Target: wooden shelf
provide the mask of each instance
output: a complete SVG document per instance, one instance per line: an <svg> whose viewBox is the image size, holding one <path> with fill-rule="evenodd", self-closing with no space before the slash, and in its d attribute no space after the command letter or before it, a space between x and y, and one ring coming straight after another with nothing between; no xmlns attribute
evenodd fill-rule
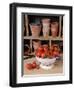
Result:
<svg viewBox="0 0 74 90"><path fill-rule="evenodd" d="M41 36L37 37L29 36L24 36L24 39L32 39L30 40L34 39L45 40L61 40L62 42L63 38L61 37L51 37L53 36L45 37Z"/></svg>
<svg viewBox="0 0 74 90"><path fill-rule="evenodd" d="M26 59L34 57L35 56L23 56L24 59Z"/></svg>
<svg viewBox="0 0 74 90"><path fill-rule="evenodd" d="M31 52L30 55L24 55L23 58L30 58L34 57L35 53L34 55L34 52Z"/></svg>

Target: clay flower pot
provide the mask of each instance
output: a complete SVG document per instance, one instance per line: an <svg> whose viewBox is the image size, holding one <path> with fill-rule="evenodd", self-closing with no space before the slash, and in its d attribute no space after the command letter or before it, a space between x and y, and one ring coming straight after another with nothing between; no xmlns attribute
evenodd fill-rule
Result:
<svg viewBox="0 0 74 90"><path fill-rule="evenodd" d="M37 40L34 40L36 41L33 41L33 46L35 52L40 46L41 44L41 41Z"/></svg>
<svg viewBox="0 0 74 90"><path fill-rule="evenodd" d="M30 51L30 49L29 45L25 44L24 47L24 55L29 55Z"/></svg>
<svg viewBox="0 0 74 90"><path fill-rule="evenodd" d="M52 22L51 25L51 35L52 37L56 37L58 33L58 22Z"/></svg>
<svg viewBox="0 0 74 90"><path fill-rule="evenodd" d="M31 30L32 36L37 37L40 35L41 27L41 25L39 24L30 24L30 28Z"/></svg>
<svg viewBox="0 0 74 90"><path fill-rule="evenodd" d="M44 37L48 37L49 36L50 28L50 19L44 18L46 19L42 19L42 23L43 29L42 27L43 35Z"/></svg>

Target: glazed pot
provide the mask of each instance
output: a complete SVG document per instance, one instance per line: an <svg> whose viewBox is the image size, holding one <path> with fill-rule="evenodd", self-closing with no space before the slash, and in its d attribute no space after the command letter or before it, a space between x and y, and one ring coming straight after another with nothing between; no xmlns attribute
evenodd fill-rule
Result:
<svg viewBox="0 0 74 90"><path fill-rule="evenodd" d="M52 22L51 25L51 35L52 37L56 37L58 33L58 22Z"/></svg>
<svg viewBox="0 0 74 90"><path fill-rule="evenodd" d="M42 27L43 35L44 37L48 37L49 36L50 28L50 19L42 19L42 23L43 29Z"/></svg>
<svg viewBox="0 0 74 90"><path fill-rule="evenodd" d="M31 30L32 36L37 37L40 35L41 27L41 25L39 24L30 24L30 28Z"/></svg>

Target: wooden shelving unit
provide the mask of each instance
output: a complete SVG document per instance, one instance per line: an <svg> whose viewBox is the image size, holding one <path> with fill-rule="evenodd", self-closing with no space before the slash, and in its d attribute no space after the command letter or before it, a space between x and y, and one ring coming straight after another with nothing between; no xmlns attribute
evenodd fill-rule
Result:
<svg viewBox="0 0 74 90"><path fill-rule="evenodd" d="M32 40L36 39L41 40L48 40L49 41L49 45L51 48L51 44L52 42L50 41L63 41L63 39L61 35L62 31L62 22L63 16L58 16L59 18L59 29L58 36L54 38L55 37L50 36L46 38L42 36L36 37L32 37L34 36L29 35L29 28L30 30L29 25L29 19L27 14L24 14L24 17L23 17L25 21L25 27L26 31L25 29L26 33L26 34L23 38L23 40L30 40L30 45L31 51L32 53ZM52 15L52 17L53 17L53 16Z"/></svg>

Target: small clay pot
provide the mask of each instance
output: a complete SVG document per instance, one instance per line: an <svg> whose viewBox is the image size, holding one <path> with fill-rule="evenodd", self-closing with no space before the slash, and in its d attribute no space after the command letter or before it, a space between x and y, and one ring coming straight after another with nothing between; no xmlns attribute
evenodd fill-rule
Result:
<svg viewBox="0 0 74 90"><path fill-rule="evenodd" d="M56 37L58 33L58 22L52 22L51 25L51 33L52 37Z"/></svg>
<svg viewBox="0 0 74 90"><path fill-rule="evenodd" d="M27 45L24 45L24 55L29 55L30 51L30 49L29 45L25 44Z"/></svg>
<svg viewBox="0 0 74 90"><path fill-rule="evenodd" d="M30 24L30 28L31 30L32 36L37 37L40 35L41 27L41 25L39 24Z"/></svg>
<svg viewBox="0 0 74 90"><path fill-rule="evenodd" d="M50 21L51 20L47 18L43 18L45 19L42 19L42 23L49 23Z"/></svg>
<svg viewBox="0 0 74 90"><path fill-rule="evenodd" d="M34 40L36 41L33 41L33 46L35 52L40 46L41 44L41 41L37 40Z"/></svg>

